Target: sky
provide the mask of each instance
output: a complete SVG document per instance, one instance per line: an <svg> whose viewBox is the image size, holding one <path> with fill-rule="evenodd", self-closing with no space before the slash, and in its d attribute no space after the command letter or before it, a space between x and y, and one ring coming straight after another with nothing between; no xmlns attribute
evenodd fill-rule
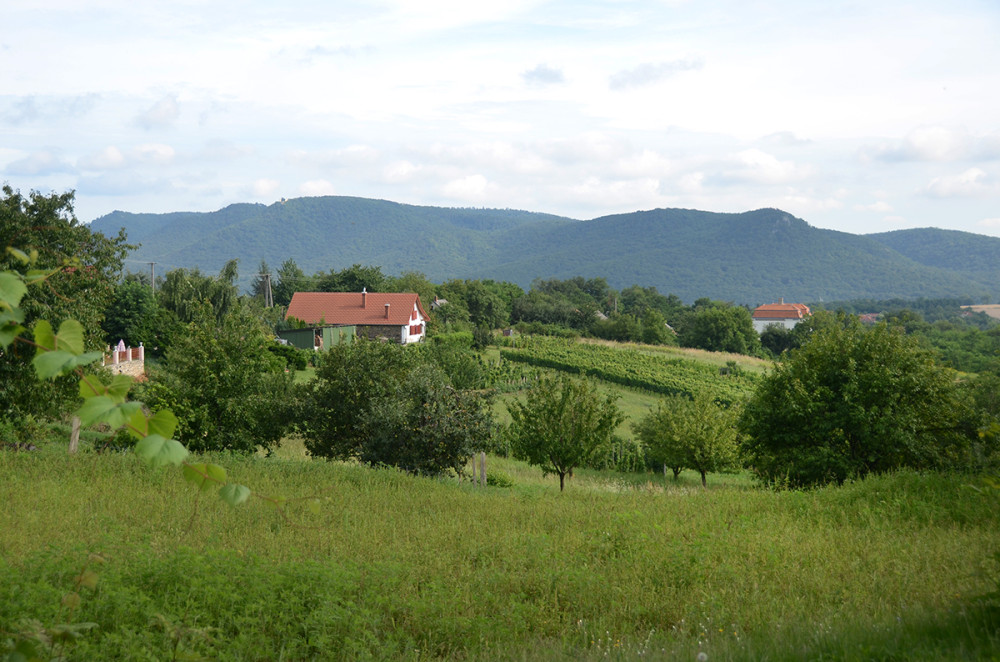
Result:
<svg viewBox="0 0 1000 662"><path fill-rule="evenodd" d="M344 2L333 0L4 0L0 28L0 181L24 193L75 191L75 214L84 223L115 210L134 212L212 211L237 202L272 203L283 198L325 195L359 196L419 205L524 209L586 220L604 215L670 207L730 213L775 206L819 227L861 234L916 227L935 227L1000 236L1000 4L994 0L779 0L543 1L395 0Z"/></svg>

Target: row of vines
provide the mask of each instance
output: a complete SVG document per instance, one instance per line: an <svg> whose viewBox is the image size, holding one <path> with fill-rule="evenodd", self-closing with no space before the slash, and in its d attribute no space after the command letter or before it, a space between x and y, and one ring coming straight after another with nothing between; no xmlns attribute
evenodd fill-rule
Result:
<svg viewBox="0 0 1000 662"><path fill-rule="evenodd" d="M708 392L718 403L728 405L743 399L753 390L757 379L756 375L745 373L738 369L732 370L722 369L699 361L646 354L633 350L547 338L537 338L521 347L500 349L503 360L589 376L630 388L635 388L666 395L683 394L693 397L695 393Z"/></svg>

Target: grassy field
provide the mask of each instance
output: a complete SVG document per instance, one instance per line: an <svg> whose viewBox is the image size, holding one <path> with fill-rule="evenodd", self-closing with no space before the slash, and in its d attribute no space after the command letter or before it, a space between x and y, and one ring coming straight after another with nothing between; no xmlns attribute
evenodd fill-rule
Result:
<svg viewBox="0 0 1000 662"><path fill-rule="evenodd" d="M997 589L995 553L1000 546L1000 501L995 490L977 490L975 477L904 473L808 492L773 492L755 489L743 476L722 477L703 490L691 474L676 484L659 476L578 471L561 495L556 480L518 462L490 457L489 467L513 478L512 488L479 488L456 480L415 478L392 471L305 459L294 443L271 458L214 457L236 480L261 493L291 498L285 515L256 498L234 510L207 494L199 497L174 471L146 470L132 455L83 452L70 458L59 444L43 444L37 452L0 452L0 631L17 634L29 618L49 625L68 620L97 624L63 652L71 659L235 659L248 660L369 659L597 660L601 659L760 660L996 659L1000 652L998 621L980 598ZM96 589L81 589L82 602L72 613L60 603L92 553L102 557Z"/></svg>

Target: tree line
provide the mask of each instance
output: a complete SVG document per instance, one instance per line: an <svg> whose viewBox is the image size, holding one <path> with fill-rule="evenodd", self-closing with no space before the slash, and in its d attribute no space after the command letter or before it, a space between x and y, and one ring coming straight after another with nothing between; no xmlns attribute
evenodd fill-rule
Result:
<svg viewBox="0 0 1000 662"><path fill-rule="evenodd" d="M415 272L388 278L378 267L359 266L306 276L288 259L271 282L276 307L264 308L261 294L271 279L260 277L250 297L237 294L235 260L214 276L182 269L169 272L155 285L122 269L129 246L123 233L112 239L92 232L72 216L72 195L21 195L6 187L0 205L0 239L5 247L31 252L39 269L53 269L55 275L24 299L16 322L29 329L38 321L80 320L88 349L118 341L147 345L151 360L148 380L137 387L136 397L153 409L168 408L177 416L176 436L191 451L269 452L286 434L300 434L312 456L391 465L421 475L460 470L473 451L504 449L564 479L575 467L592 465L616 443L615 429L623 419L613 399L599 395L590 378L532 376L519 382L527 392L510 407L512 422L501 427L493 417L490 398L499 380L512 376L486 363L475 349L493 340L492 330L512 324L526 332L684 345L754 355L768 351L752 328L747 308L701 298L689 307L673 296L637 286L615 293L601 278L537 281L527 293L509 282L451 280L437 286ZM902 466L922 468L984 468L995 462L1000 413L996 354L978 377L958 379L904 322L863 326L855 316L821 311L788 333L777 364L746 400L720 402L694 391L665 397L657 410L633 426L645 466L701 473L748 468L766 483L799 486L845 480ZM437 303L429 342L418 348L363 342L334 347L319 357L276 345L273 332L284 324L281 305L299 290L357 291L415 291ZM31 371L32 353L14 343L0 351L2 405L0 432L20 440L34 434L40 421L58 418L76 396L73 380L37 381ZM293 370L308 358L319 364L312 381L295 384ZM0 272L20 268L8 249Z"/></svg>

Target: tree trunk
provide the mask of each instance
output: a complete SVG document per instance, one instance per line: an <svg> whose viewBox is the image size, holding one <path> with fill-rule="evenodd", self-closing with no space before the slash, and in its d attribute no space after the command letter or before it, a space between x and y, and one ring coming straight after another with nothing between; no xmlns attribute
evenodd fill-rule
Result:
<svg viewBox="0 0 1000 662"><path fill-rule="evenodd" d="M560 481L560 491L562 492L564 489L564 481L566 474L565 472L561 472L559 473Z"/></svg>
<svg viewBox="0 0 1000 662"><path fill-rule="evenodd" d="M703 488L707 487L706 478L706 473L705 471L701 471L701 479Z"/></svg>
<svg viewBox="0 0 1000 662"><path fill-rule="evenodd" d="M675 481L679 480L679 474L681 473L682 469L681 467L675 467L671 469L673 473L673 478Z"/></svg>

